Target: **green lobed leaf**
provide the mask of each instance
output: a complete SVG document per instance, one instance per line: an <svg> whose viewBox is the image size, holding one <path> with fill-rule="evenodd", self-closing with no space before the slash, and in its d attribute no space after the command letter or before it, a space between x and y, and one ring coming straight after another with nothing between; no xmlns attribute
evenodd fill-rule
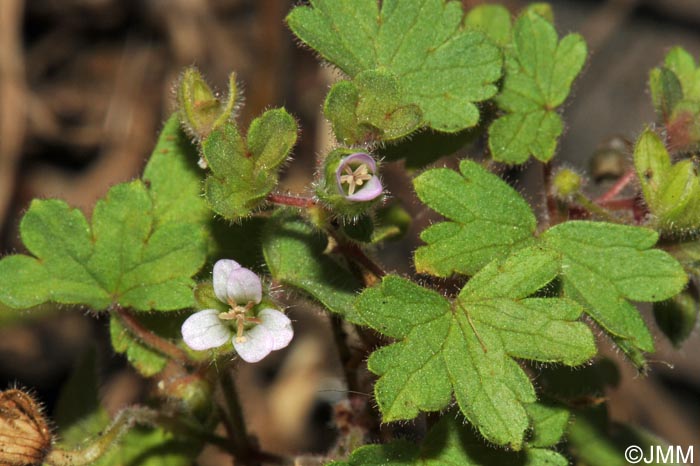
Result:
<svg viewBox="0 0 700 466"><path fill-rule="evenodd" d="M479 30L488 36L493 42L502 47L506 46L510 42L512 26L511 21L511 14L504 6L500 5L482 4L475 7L469 11L465 18L465 26Z"/></svg>
<svg viewBox="0 0 700 466"><path fill-rule="evenodd" d="M202 153L212 173L206 178L204 189L206 198L213 211L228 219L237 219L248 216L255 208L259 207L278 182L277 169L287 158L297 138L297 123L284 109L272 109L252 121L245 142L235 123L230 121L223 124L211 133L202 143Z"/></svg>
<svg viewBox="0 0 700 466"><path fill-rule="evenodd" d="M585 325L576 321L582 310L574 301L556 298L526 298L553 280L558 271L557 255L538 248L526 248L505 260L491 262L465 286L456 300L452 303L437 293L395 276L386 276L380 286L366 290L358 298L355 305L359 316L366 324L385 335L396 338L398 342L375 351L367 362L370 370L380 376L375 386L375 396L385 422L413 418L421 411L438 411L450 403L453 393L462 412L488 441L521 449L529 421L524 405L536 401L531 381L512 357L576 365L584 362L596 353L593 336Z"/></svg>
<svg viewBox="0 0 700 466"><path fill-rule="evenodd" d="M294 34L353 79L366 70L379 70L393 74L396 78L401 102L406 105L416 105L422 113L423 124L439 131L454 132L476 125L479 119L479 112L475 104L493 96L497 90L495 83L501 76L501 56L499 48L478 31L464 29L462 23L464 14L459 2L440 0L386 0L381 3L381 11L376 0L312 0L310 6L295 7L286 19ZM344 135L348 132L338 131Z"/></svg>
<svg viewBox="0 0 700 466"><path fill-rule="evenodd" d="M153 215L157 226L168 223L191 223L205 226L210 221L211 213L202 195L202 185L203 177L202 170L197 166L198 152L188 136L181 130L177 114L173 114L166 122L143 173L143 180L149 189L153 204Z"/></svg>
<svg viewBox="0 0 700 466"><path fill-rule="evenodd" d="M536 219L529 206L517 192L498 177L474 162L466 160L460 163L461 174L449 169L430 169L414 179L414 188L421 201L452 221L433 225L421 232L421 238L428 245L419 247L415 254L415 266L418 271L439 276L448 276L455 272L471 275L493 259L507 255L510 251L521 248L531 243L536 226Z"/></svg>
<svg viewBox="0 0 700 466"><path fill-rule="evenodd" d="M149 193L142 182L135 181L114 186L105 197L95 205L91 228L82 213L57 200L34 200L20 223L20 234L25 245L33 256L21 255L9 256L0 261L0 278L5 284L0 300L13 307L28 308L48 301L66 304L84 304L101 311L113 303L139 310L167 310L184 308L192 304L192 277L204 263L205 237L201 228L194 224L171 222L154 225L153 205Z"/></svg>
<svg viewBox="0 0 700 466"><path fill-rule="evenodd" d="M328 466L497 466L509 465L514 466L564 466L568 464L567 459L554 451L537 448L528 449L522 453L495 449L487 445L467 426L453 416L447 415L441 418L431 429L422 443L418 445L412 442L401 440L382 445L368 445L355 450L346 462L333 462Z"/></svg>
<svg viewBox="0 0 700 466"><path fill-rule="evenodd" d="M532 9L528 9L516 20L513 30L513 44L506 54L505 78L501 93L496 99L498 106L507 113L495 121L489 129L489 147L495 160L508 163L524 163L530 155L542 161L549 161L554 154L559 136L564 128L556 109L567 99L573 81L582 69L587 53L585 41L579 34L570 34L559 40L553 24Z"/></svg>
<svg viewBox="0 0 700 466"><path fill-rule="evenodd" d="M636 349L649 352L654 350L653 339L638 311L628 300L654 302L670 298L682 290L687 281L687 276L678 262L666 252L652 248L659 236L650 229L597 222L575 221L557 225L545 232L541 237L545 245L561 255L561 274L565 295L577 300L586 306L586 312L609 333L625 340Z"/></svg>
<svg viewBox="0 0 700 466"><path fill-rule="evenodd" d="M356 293L361 287L361 283L345 268L324 252L327 246L327 238L297 215L288 211L279 211L272 216L265 226L262 233L263 253L271 275L278 282L301 290L319 302L329 310L342 316L348 321L356 321L355 311L353 305Z"/></svg>
<svg viewBox="0 0 700 466"><path fill-rule="evenodd" d="M87 305L97 310L105 309L112 303L141 310L167 310L187 307L192 304L191 290L193 283L191 278L203 264L206 246L204 226L209 218L209 213L200 196L200 178L192 165L196 160L194 149L180 129L177 116L173 114L165 124L144 174L144 183L136 181L115 186L95 206L90 225L81 212L58 200L34 200L20 223L20 235L31 255L12 255L0 260L0 275L5 286L0 294L0 301L12 307L25 308L48 302Z"/></svg>

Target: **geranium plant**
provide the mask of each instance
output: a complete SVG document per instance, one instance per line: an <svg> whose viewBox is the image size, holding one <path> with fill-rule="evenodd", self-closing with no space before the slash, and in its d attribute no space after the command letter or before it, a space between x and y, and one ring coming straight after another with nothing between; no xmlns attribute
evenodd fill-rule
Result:
<svg viewBox="0 0 700 466"><path fill-rule="evenodd" d="M194 67L183 71L177 85L177 111L166 121L141 179L116 185L95 206L90 218L60 200L33 200L19 227L26 252L0 259L0 304L25 310L47 303L75 306L110 316L111 343L144 377L178 382L147 405L128 408L111 420L99 407L67 429L54 431L32 397L20 390L3 391L0 401L0 464L188 465L207 442L235 457L235 464L291 464L293 459L266 454L248 434L228 367L256 363L293 342L294 326L273 288L299 293L331 316L334 327L359 335L353 347L340 337L341 355L355 353L375 378L365 387L357 368L346 371L350 399L371 391L372 402L350 403L351 419L328 454L317 458L318 465L621 465L626 445L661 442L627 427L610 430L604 403L593 401L610 381L596 356L600 345L615 345L642 374L656 343L635 302L652 302L658 326L676 346L692 331L698 310L693 283L700 272L700 184L694 160L687 158L700 144L700 73L693 58L681 48L672 49L661 66L651 71L649 85L658 120L641 129L633 151L634 167L601 196L590 197L582 175L557 165L555 156L564 125L560 109L587 59L587 46L580 34L558 35L550 6L537 3L513 16L503 7L489 4L466 11L458 0L314 0L293 8L285 21L301 43L343 73L328 91L322 111L335 133L335 149L319 156L315 184L294 195L278 189L280 171L294 151L300 125L284 108L267 110L242 131L234 113L240 98L232 73L227 97L217 96ZM419 201L443 218L420 232L421 246L407 259L417 275L408 277L386 269L375 256L376 245L405 233L408 220L399 197L383 184L382 168L401 159ZM542 215L499 175L500 168L530 162L543 168ZM454 161L452 168L430 166L435 160L465 146L473 156ZM238 230L232 249L213 228ZM265 264L243 263L246 249L259 252ZM412 425L410 439L390 427ZM222 421L228 427L226 438L215 429ZM181 447L165 456L164 449L173 442Z"/></svg>

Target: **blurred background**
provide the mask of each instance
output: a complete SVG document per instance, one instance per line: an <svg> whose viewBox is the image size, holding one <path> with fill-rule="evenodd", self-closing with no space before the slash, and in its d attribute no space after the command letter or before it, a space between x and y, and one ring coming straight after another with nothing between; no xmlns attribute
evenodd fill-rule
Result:
<svg viewBox="0 0 700 466"><path fill-rule="evenodd" d="M238 122L244 127L267 107L284 106L301 122L302 134L284 178L285 189L302 193L313 175L315 156L334 143L319 110L335 74L331 69L321 66L312 53L299 47L282 20L295 2L284 0L0 0L0 254L22 251L16 226L31 198L59 197L89 214L94 203L113 184L138 177L148 157L160 127L173 108L173 85L182 67L196 64L213 86L224 92L228 74L235 70L245 98ZM559 147L559 162L588 171L593 156L617 136L631 141L655 118L646 85L649 70L660 63L671 45L682 45L696 57L700 56L700 0L552 0L558 29L562 34L577 31L584 35L590 47L590 58L563 112L567 127ZM344 397L342 375L327 322L319 310L298 302L292 309L299 335L292 347L260 365L243 365L237 378L247 405L256 407L247 414L252 432L259 436L263 448L276 452L323 451L332 441L331 404ZM107 342L107 320L77 312L49 310L37 316L0 309L0 390L16 384L35 389L50 411L60 386L81 354L99 341ZM699 444L700 432L700 337L697 331L677 352L657 332L660 351L653 358L651 376L643 378L620 356L603 349L621 364L622 380L609 394L614 419L642 424L674 445ZM405 274L418 231L431 219L427 212L411 199L410 183L395 163L385 173L390 190L404 200L416 220L406 240L376 251L378 259ZM105 404L113 410L140 397L146 386L118 356L107 358L102 391ZM539 176L527 166L521 171L519 187L528 192ZM501 1L515 13L528 2L517 0ZM201 458L202 464L218 464L212 451ZM481 2L464 0L466 9ZM537 208L539 200L534 193L529 198Z"/></svg>

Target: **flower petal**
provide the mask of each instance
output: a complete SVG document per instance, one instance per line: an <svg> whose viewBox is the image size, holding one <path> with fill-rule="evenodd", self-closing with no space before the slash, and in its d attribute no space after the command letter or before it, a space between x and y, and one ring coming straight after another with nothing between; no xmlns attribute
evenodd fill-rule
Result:
<svg viewBox="0 0 700 466"><path fill-rule="evenodd" d="M218 317L219 311L212 309L206 309L193 314L185 320L181 327L181 331L184 342L191 348L195 350L204 350L214 348L225 344L231 336L231 332L227 326Z"/></svg>
<svg viewBox="0 0 700 466"><path fill-rule="evenodd" d="M246 268L241 267L232 271L229 276L226 289L227 297L237 304L242 306L252 302L256 304L261 301L262 293L262 286L260 278L253 272Z"/></svg>
<svg viewBox="0 0 700 466"><path fill-rule="evenodd" d="M244 333L245 341L238 342L235 335L232 340L233 345L241 359L251 363L258 362L267 356L273 349L274 340L270 330L261 325L257 325Z"/></svg>
<svg viewBox="0 0 700 466"><path fill-rule="evenodd" d="M380 180L377 176L372 176L372 178L366 182L363 186L361 186L351 195L347 195L346 199L353 201L363 202L370 201L376 198L383 193L383 187Z"/></svg>
<svg viewBox="0 0 700 466"><path fill-rule="evenodd" d="M376 171L376 162L372 156L366 153L354 153L342 159L340 166L343 167L349 164L363 164L367 165L371 174L374 174Z"/></svg>
<svg viewBox="0 0 700 466"><path fill-rule="evenodd" d="M278 350L288 346L293 337L294 333L291 321L284 313L274 309L267 308L260 311L258 315L262 322L260 325L266 328L271 332L273 339L273 345L272 350Z"/></svg>
<svg viewBox="0 0 700 466"><path fill-rule="evenodd" d="M216 262L213 268L213 286L215 294L219 300L225 303L227 302L227 285L229 277L232 271L242 268L240 264L233 260L227 259L223 259Z"/></svg>

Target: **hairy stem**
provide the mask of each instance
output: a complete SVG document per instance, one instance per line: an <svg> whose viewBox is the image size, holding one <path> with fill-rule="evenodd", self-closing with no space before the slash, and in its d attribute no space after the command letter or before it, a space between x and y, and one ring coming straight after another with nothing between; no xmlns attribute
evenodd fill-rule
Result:
<svg viewBox="0 0 700 466"><path fill-rule="evenodd" d="M154 411L148 408L136 406L125 409L118 413L112 424L98 437L86 446L78 450L65 450L56 448L52 449L44 460L46 464L53 466L80 466L93 464L97 460L109 450L113 446L136 424L153 424L157 421L158 414Z"/></svg>
<svg viewBox="0 0 700 466"><path fill-rule="evenodd" d="M267 197L268 201L275 204L294 207L303 208L309 208L313 207L317 205L317 201L312 198L299 196L287 195L276 193L270 193Z"/></svg>
<svg viewBox="0 0 700 466"><path fill-rule="evenodd" d="M574 196L574 200L582 207L591 213L599 216L603 218L607 221L613 223L620 223L620 220L615 217L608 211L589 199L584 195L580 193L576 193Z"/></svg>
<svg viewBox="0 0 700 466"><path fill-rule="evenodd" d="M551 226L559 223L559 214L556 200L552 193L552 169L550 163L542 163L543 175L543 179L546 208L549 224Z"/></svg>
<svg viewBox="0 0 700 466"><path fill-rule="evenodd" d="M143 325L131 312L124 308L118 306L113 308L120 321L128 331L146 345L165 356L184 365L192 364L192 362L184 351L172 343L166 340L154 333Z"/></svg>

